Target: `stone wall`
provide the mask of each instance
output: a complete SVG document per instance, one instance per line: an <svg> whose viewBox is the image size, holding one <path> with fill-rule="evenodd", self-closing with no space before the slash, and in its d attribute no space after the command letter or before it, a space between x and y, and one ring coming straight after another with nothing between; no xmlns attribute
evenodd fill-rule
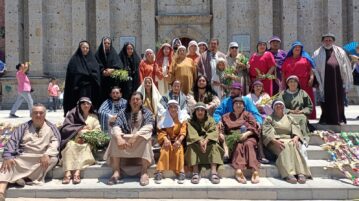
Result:
<svg viewBox="0 0 359 201"><path fill-rule="evenodd" d="M0 60L4 61L5 59L5 40L4 36L5 32L4 26L5 28L5 9L4 0L0 0Z"/></svg>

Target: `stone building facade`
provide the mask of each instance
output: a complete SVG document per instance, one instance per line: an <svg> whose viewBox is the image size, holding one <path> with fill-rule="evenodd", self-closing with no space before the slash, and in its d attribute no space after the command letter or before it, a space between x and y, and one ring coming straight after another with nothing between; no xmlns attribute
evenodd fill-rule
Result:
<svg viewBox="0 0 359 201"><path fill-rule="evenodd" d="M240 42L245 53L250 54L255 48L258 39L268 40L273 34L282 37L282 45L284 49L288 49L291 43L297 39L303 42L307 51L311 52L321 45L320 39L322 34L326 32L333 32L337 37L337 44L341 45L353 40L359 41L359 0L353 0L96 0L0 0L0 15L1 7L5 7L5 52L8 71L4 76L0 78L1 84L2 104L3 108L8 108L12 103L16 95L15 65L21 61L32 61L30 77L33 83L35 91L33 95L35 102L46 102L46 89L49 76L64 78L68 61L77 48L79 41L86 39L90 41L91 49L95 51L103 36L109 36L113 38L115 50L120 50L120 44L127 40L134 41L137 52L141 53L148 48L155 49L161 42L167 42L176 37L187 40L207 41L214 36L220 40L220 49L226 53L228 43L234 40Z"/></svg>

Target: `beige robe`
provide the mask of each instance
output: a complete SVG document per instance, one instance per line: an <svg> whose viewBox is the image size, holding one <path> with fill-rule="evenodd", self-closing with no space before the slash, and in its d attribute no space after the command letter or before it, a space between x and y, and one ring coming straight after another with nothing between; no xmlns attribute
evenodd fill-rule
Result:
<svg viewBox="0 0 359 201"><path fill-rule="evenodd" d="M76 143L76 138L80 136L80 135L89 131L98 130L100 130L100 124L98 119L96 115L92 114L90 114L87 118L85 122L88 128L89 129L84 129L80 131L79 132L76 137L68 142L65 147L61 152L62 157L61 161L62 165L64 171L78 170L82 170L89 166L94 164L96 162L92 153L90 145L86 143L80 144Z"/></svg>
<svg viewBox="0 0 359 201"><path fill-rule="evenodd" d="M23 149L23 153L18 156L14 159L15 163L13 167L10 172L4 173L0 173L0 181L3 181L13 183L18 180L26 177L35 182L44 182L45 177L48 171L52 169L57 163L58 159L57 157L59 152L58 153L59 142L48 125L45 122L38 134L37 134L33 125L26 129L21 143L20 145ZM50 162L49 166L45 171L41 166L40 159L44 154L50 156Z"/></svg>
<svg viewBox="0 0 359 201"><path fill-rule="evenodd" d="M265 119L263 126L263 144L273 153L278 156L276 161L276 165L282 178L285 178L291 175L295 175L302 174L308 177L311 177L311 173L308 166L306 161L300 151L294 144L291 139L295 136L299 137L301 142L303 140L303 136L300 129L299 125L295 122L293 118L285 114L281 119L273 115L273 114ZM275 139L279 139L284 142L285 147L281 152L271 141Z"/></svg>

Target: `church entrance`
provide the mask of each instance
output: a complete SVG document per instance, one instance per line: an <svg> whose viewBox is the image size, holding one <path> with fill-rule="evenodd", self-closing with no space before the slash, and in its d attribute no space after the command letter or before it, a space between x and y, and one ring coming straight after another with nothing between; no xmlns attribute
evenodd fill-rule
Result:
<svg viewBox="0 0 359 201"><path fill-rule="evenodd" d="M192 41L192 39L185 37L181 37L183 38L179 38L183 46L185 46L187 48L190 41Z"/></svg>

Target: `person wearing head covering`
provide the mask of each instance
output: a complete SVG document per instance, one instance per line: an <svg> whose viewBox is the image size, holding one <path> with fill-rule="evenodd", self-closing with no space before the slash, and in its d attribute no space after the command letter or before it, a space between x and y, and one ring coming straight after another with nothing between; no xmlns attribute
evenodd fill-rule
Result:
<svg viewBox="0 0 359 201"><path fill-rule="evenodd" d="M169 83L168 83L170 80L169 69L173 59L174 53L174 51L169 43L164 43L158 51L156 57L156 62L158 66L158 68L161 68L162 70L163 77L164 78L160 79L156 76L156 77L158 84L158 89L161 94L164 94L168 92L169 88Z"/></svg>
<svg viewBox="0 0 359 201"><path fill-rule="evenodd" d="M135 91L136 91L140 84L139 73L139 65L141 61L141 60L137 53L136 52L135 47L132 43L128 42L126 43L125 43L119 54L120 60L122 61L124 69L128 71L128 74L130 78L127 82L122 82L119 87L121 87L123 94L124 99L128 100L131 94Z"/></svg>
<svg viewBox="0 0 359 201"><path fill-rule="evenodd" d="M230 42L228 48L227 55L226 59L228 64L228 68L231 68L233 72L231 76L228 77L233 81L230 84L234 82L240 82L243 88L243 94L247 94L249 91L249 81L250 83L248 71L249 71L248 59L245 55L238 51L239 47L238 43L236 42Z"/></svg>
<svg viewBox="0 0 359 201"><path fill-rule="evenodd" d="M278 99L281 99L284 103L287 110L288 115L294 118L299 124L301 128L301 132L304 138L305 142L302 142L307 145L307 142L309 142L309 136L310 132L308 127L309 121L308 123L308 118L311 113L313 109L313 104L309 95L305 91L301 89L300 83L298 77L294 75L287 77L286 83L287 85L285 90L278 95Z"/></svg>
<svg viewBox="0 0 359 201"><path fill-rule="evenodd" d="M194 40L193 40L189 42L187 50L187 57L191 58L194 61L195 65L196 67L199 61L200 56L199 49L197 42Z"/></svg>
<svg viewBox="0 0 359 201"><path fill-rule="evenodd" d="M207 51L208 50L208 46L206 42L202 41L200 42L198 42L199 53L200 55Z"/></svg>
<svg viewBox="0 0 359 201"><path fill-rule="evenodd" d="M212 117L209 116L206 109L206 105L200 102L196 103L192 116L188 123L188 130L186 140L187 144L187 148L185 154L185 160L187 165L192 168L193 172L192 174L191 183L196 184L200 183L200 173L201 167L205 167L210 165L211 172L210 181L214 184L220 183L220 179L217 173L217 167L223 164L223 158L224 150L220 145L218 139L218 133L215 122Z"/></svg>
<svg viewBox="0 0 359 201"><path fill-rule="evenodd" d="M223 126L220 130L220 134L219 138L222 142L226 139L230 152L230 157L232 160L231 166L236 170L235 178L239 183L246 184L246 179L243 172L245 168L252 169L252 174L251 183L259 183L259 170L260 164L257 159L257 153L256 149L259 138L259 132L256 121L251 113L245 111L244 105L244 101L241 97L237 97L233 99L233 112L228 113L222 116L221 121ZM228 139L231 138L231 141Z"/></svg>
<svg viewBox="0 0 359 201"><path fill-rule="evenodd" d="M175 100L170 100L168 103L168 107L163 117L159 120L158 125L157 137L159 145L161 146L159 159L157 163L156 170L157 172L154 178L155 183L161 183L162 177L162 172L166 170L170 170L174 172L178 177L177 183L183 184L185 179L184 166L184 153L183 140L185 139L187 132L187 124L186 122L189 117L186 111L180 110L179 103Z"/></svg>
<svg viewBox="0 0 359 201"><path fill-rule="evenodd" d="M154 82L155 86L158 87L158 83L157 80L162 80L163 78L162 68L159 68L156 62L155 63L156 58L154 53L153 50L149 49L148 48L145 52L144 56L139 66L140 76L140 83L142 83L143 82L145 77L151 77Z"/></svg>
<svg viewBox="0 0 359 201"><path fill-rule="evenodd" d="M107 184L112 185L124 182L121 178L121 173L131 176L141 174L140 181L140 185L144 186L149 184L149 177L147 171L148 167L153 163L154 159L151 143L151 137L154 126L154 121L153 114L147 108L143 107L142 100L143 98L141 92L133 92L131 95L126 108L122 110L118 113L116 121L113 126L111 133L112 137L108 147L104 155L104 158L113 169L113 173Z"/></svg>
<svg viewBox="0 0 359 201"><path fill-rule="evenodd" d="M266 117L264 122L262 131L264 139L263 140L264 145L273 153L278 157L275 163L279 171L281 177L290 183L297 183L297 182L302 184L306 182L306 179L311 177L311 173L306 161L303 156L300 152L300 147L303 142L303 136L300 128L297 122L290 116L285 114L285 104L279 100L275 100L273 103L273 109L274 111L272 115Z"/></svg>
<svg viewBox="0 0 359 201"><path fill-rule="evenodd" d="M263 89L263 84L261 81L257 80L252 84L251 91L250 93L246 95L253 103L257 108L259 112L262 116L263 120L264 120L266 116L271 114L273 111L271 107L271 102L272 104L271 98Z"/></svg>
<svg viewBox="0 0 359 201"><path fill-rule="evenodd" d="M32 108L31 120L19 125L18 127L13 130L8 141L4 146L2 156L3 161L0 170L0 200L5 201L5 192L9 183L16 183L17 185L24 186L30 183L33 184L43 184L47 173L57 164L58 160L59 149L61 138L60 134L56 126L46 120L46 107L41 104L34 104Z"/></svg>
<svg viewBox="0 0 359 201"><path fill-rule="evenodd" d="M119 85L119 81L113 78L111 78L112 73L116 70L124 68L123 67L123 65L116 51L113 47L112 45L112 41L110 37L103 37L100 45L95 55L95 56L100 68L101 78L101 89L102 94L101 103L110 97L109 96L109 95L113 86L117 86Z"/></svg>
<svg viewBox="0 0 359 201"><path fill-rule="evenodd" d="M358 96L359 94L359 58L358 60L359 52L359 42L355 48L355 50L356 54L354 55L350 55L352 60L351 60L353 67L353 84L355 87L357 94ZM357 116L357 119L359 119L359 116Z"/></svg>
<svg viewBox="0 0 359 201"><path fill-rule="evenodd" d="M282 80L281 70L285 57L286 59L287 52L281 49L280 50L281 40L278 36L272 36L268 42L270 46L269 50L268 50L274 57L276 64L276 70L275 68L276 74L276 82L274 82L273 87L273 94L277 94L280 90L281 86L279 81Z"/></svg>
<svg viewBox="0 0 359 201"><path fill-rule="evenodd" d="M62 157L61 162L64 172L63 184L69 184L72 178L73 180L73 184L78 184L81 182L80 175L82 170L89 166L94 164L96 162L92 153L90 145L85 142L81 137L82 134L93 131L100 131L101 127L97 115L93 111L92 101L87 97L81 97L78 102L76 107L69 111L60 130L61 136L61 155Z"/></svg>
<svg viewBox="0 0 359 201"><path fill-rule="evenodd" d="M228 87L227 86L225 82L226 80L226 76L225 72L226 68L228 68L226 59L221 57L217 59L216 64L216 70L212 77L211 83L212 87L216 92L220 100L221 100L226 97L226 91Z"/></svg>
<svg viewBox="0 0 359 201"><path fill-rule="evenodd" d="M172 84L171 86L171 90L166 94L163 96L162 97L161 101L160 101L164 108L167 109L168 107L168 102L171 100L176 100L179 104L181 110L187 110L187 98L184 94L181 89L181 83L179 80L175 80Z"/></svg>
<svg viewBox="0 0 359 201"><path fill-rule="evenodd" d="M267 93L271 96L273 95L273 79L275 79L274 74L276 66L276 64L273 55L269 52L267 50L267 43L264 41L259 41L257 44L257 52L253 53L249 60L249 64L250 66L249 71L249 75L252 83L253 81L259 80L263 83L264 91Z"/></svg>
<svg viewBox="0 0 359 201"><path fill-rule="evenodd" d="M217 94L213 88L212 87L210 82L204 75L200 75L197 79L193 86L193 93L187 95L187 99L188 107L189 112L192 113L194 109L195 104L199 102L201 102L205 104L207 108L208 112L208 115L212 116L214 111L219 104L220 104L220 100Z"/></svg>
<svg viewBox="0 0 359 201"><path fill-rule="evenodd" d="M122 92L121 88L115 86L111 89L110 98L104 101L100 107L98 112L100 118L101 130L105 132L109 132L111 126L112 126L116 119L117 115L118 114L120 110L125 108L127 104L127 100L123 99L122 96Z"/></svg>
<svg viewBox="0 0 359 201"><path fill-rule="evenodd" d="M186 57L186 48L183 46L179 46L175 56L174 60L171 65L169 75L170 73L170 83L173 83L174 80L179 80L182 84L182 91L186 96L190 91L194 81L196 78L196 70L194 61L190 58Z"/></svg>
<svg viewBox="0 0 359 201"><path fill-rule="evenodd" d="M216 68L216 61L219 57L226 58L226 55L223 53L219 51L219 40L215 38L211 38L209 48L206 52L202 53L197 66L197 74L200 75L204 75L210 80L211 80Z"/></svg>
<svg viewBox="0 0 359 201"><path fill-rule="evenodd" d="M175 38L172 40L172 44L171 44L174 51L175 52L177 52L178 48L178 47L182 46L182 43L180 39L179 38Z"/></svg>
<svg viewBox="0 0 359 201"><path fill-rule="evenodd" d="M346 122L344 110L344 97L351 87L353 80L350 62L344 50L334 44L335 40L335 36L330 33L322 35L322 46L315 50L312 57L315 63L316 68L314 72L319 85L319 93L320 95L319 99L322 112L319 123L322 124L339 125Z"/></svg>
<svg viewBox="0 0 359 201"><path fill-rule="evenodd" d="M64 97L63 105L64 113L66 117L67 112L76 106L76 104L80 97L88 97L91 99L93 108L96 110L98 109L101 103L101 96L99 95L100 89L100 82L101 78L100 72L100 68L95 57L90 49L89 43L86 41L81 41L77 50L71 58L67 67L65 82Z"/></svg>
<svg viewBox="0 0 359 201"><path fill-rule="evenodd" d="M297 41L292 44L291 50L290 48L282 66L282 78L283 88L285 88L286 79L293 74L299 78L299 82L300 88L304 90L310 97L313 104L313 109L309 117L311 119L316 119L315 101L314 97L313 86L314 76L313 69L315 64L313 60L308 53L304 51L303 43Z"/></svg>
<svg viewBox="0 0 359 201"><path fill-rule="evenodd" d="M154 117L161 116L162 116L165 111L165 110L161 103L160 102L162 98L162 97L154 83L151 77L146 77L140 86L137 90L137 92L140 92L143 96L143 106L150 110L153 113Z"/></svg>

